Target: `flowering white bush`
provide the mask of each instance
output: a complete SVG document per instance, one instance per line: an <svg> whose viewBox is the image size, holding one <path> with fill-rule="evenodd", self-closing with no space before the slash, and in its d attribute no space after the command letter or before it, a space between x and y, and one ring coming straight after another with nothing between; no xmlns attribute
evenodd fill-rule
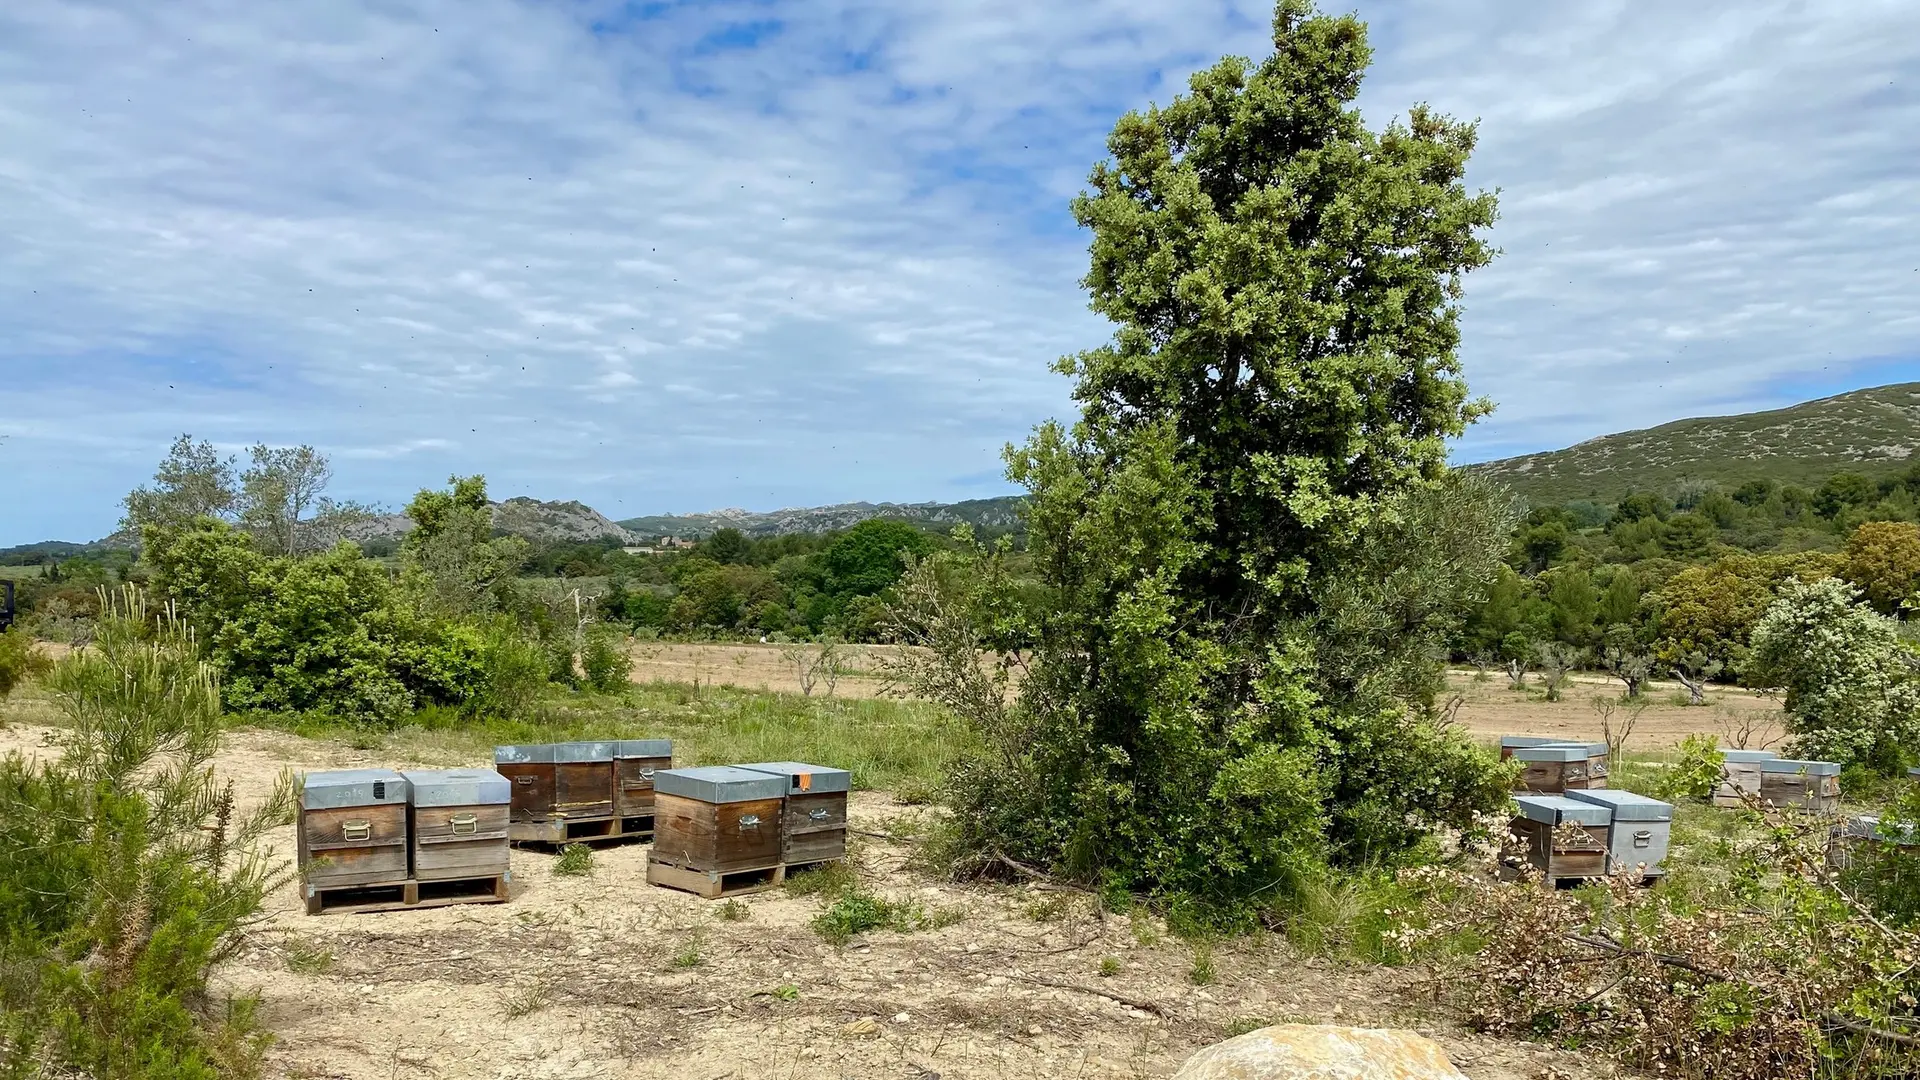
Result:
<svg viewBox="0 0 1920 1080"><path fill-rule="evenodd" d="M1753 685L1784 689L1793 752L1804 757L1864 765L1889 773L1899 767L1904 749L1920 747L1920 684L1916 683L1916 656L1900 639L1895 621L1864 606L1855 587L1836 577L1805 583L1788 583L1764 614L1752 633L1752 657L1745 674Z"/></svg>

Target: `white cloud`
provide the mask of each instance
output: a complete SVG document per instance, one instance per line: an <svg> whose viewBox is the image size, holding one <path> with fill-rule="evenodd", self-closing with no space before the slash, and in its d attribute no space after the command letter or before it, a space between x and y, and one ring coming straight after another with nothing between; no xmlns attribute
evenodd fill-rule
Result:
<svg viewBox="0 0 1920 1080"><path fill-rule="evenodd" d="M1177 93L1187 73L1224 52L1260 53L1271 8L1258 2L881 3L877 0L578 7L496 0L96 3L18 0L0 9L0 365L15 404L0 419L0 543L104 532L116 502L181 429L230 443L311 441L337 457L340 495L394 503L451 472L486 471L498 493L581 498L612 514L871 498L953 498L989 492L996 446L1068 404L1048 361L1105 337L1076 287L1085 249L1065 210L1119 111ZM1862 364L1916 356L1920 193L1910 135L1920 120L1920 10L1909 4L1533 5L1467 0L1446 5L1367 5L1379 56L1363 102L1376 124L1417 99L1484 121L1475 181L1503 188L1502 261L1469 282L1465 353L1475 388L1503 406L1462 448L1467 457L1538 447L1705 410L1774 403L1864 378Z"/></svg>

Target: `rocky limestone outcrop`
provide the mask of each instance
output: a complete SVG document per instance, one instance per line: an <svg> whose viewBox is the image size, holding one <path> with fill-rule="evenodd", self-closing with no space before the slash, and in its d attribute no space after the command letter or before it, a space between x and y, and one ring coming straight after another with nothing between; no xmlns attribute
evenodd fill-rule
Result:
<svg viewBox="0 0 1920 1080"><path fill-rule="evenodd" d="M1408 1030L1286 1024L1260 1029L1201 1050L1189 1058L1173 1080L1467 1080L1437 1044Z"/></svg>

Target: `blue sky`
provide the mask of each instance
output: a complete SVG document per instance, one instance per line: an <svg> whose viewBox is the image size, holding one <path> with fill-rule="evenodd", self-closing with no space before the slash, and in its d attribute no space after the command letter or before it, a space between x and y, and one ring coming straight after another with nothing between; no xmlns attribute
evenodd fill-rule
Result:
<svg viewBox="0 0 1920 1080"><path fill-rule="evenodd" d="M180 0L168 3L9 0L0 24L0 544L102 536L173 437L184 430L225 445L313 443L335 460L335 495L394 505L452 473L485 472L495 494L581 499L611 515L997 495L997 448L1068 405L1050 360L1105 338L1077 286L1086 250L1066 211L1120 112L1179 93L1190 73L1225 53L1263 55L1271 4L1196 0L527 3L510 0ZM1456 449L1461 461L1545 448L1689 415L1760 408L1920 373L1920 6L1907 1L1553 4L1459 0L1449 3L1361 3L1378 54L1361 103L1375 127L1419 100L1483 124L1471 181L1502 191L1501 260L1469 281L1463 353L1473 388L1501 406Z"/></svg>

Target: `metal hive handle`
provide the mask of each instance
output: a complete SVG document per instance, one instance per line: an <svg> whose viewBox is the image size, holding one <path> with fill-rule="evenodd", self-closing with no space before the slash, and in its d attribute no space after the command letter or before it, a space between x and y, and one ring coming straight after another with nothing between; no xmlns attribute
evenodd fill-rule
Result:
<svg viewBox="0 0 1920 1080"><path fill-rule="evenodd" d="M822 821L826 820L831 816L829 811L823 808L821 809L815 809L809 812L810 819L817 821Z"/></svg>
<svg viewBox="0 0 1920 1080"><path fill-rule="evenodd" d="M655 769L651 767L642 767L639 771L638 775L641 780L652 781L655 775Z"/></svg>
<svg viewBox="0 0 1920 1080"><path fill-rule="evenodd" d="M453 816L450 820L450 828L452 833L456 835L473 835L477 830L477 814L468 813Z"/></svg>
<svg viewBox="0 0 1920 1080"><path fill-rule="evenodd" d="M363 842L370 839L372 827L370 820L361 819L342 822L342 833L344 841L353 842Z"/></svg>
<svg viewBox="0 0 1920 1080"><path fill-rule="evenodd" d="M761 823L760 816L753 814L742 815L738 820L738 824L744 828L757 828Z"/></svg>

